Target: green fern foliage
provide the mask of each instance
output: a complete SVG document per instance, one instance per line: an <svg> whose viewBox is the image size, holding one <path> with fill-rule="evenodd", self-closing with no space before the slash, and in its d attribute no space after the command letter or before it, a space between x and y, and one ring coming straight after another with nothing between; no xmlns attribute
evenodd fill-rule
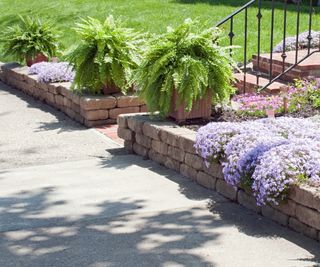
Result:
<svg viewBox="0 0 320 267"><path fill-rule="evenodd" d="M58 55L60 47L59 41L59 33L56 31L51 23L47 21L44 21L38 18L24 17L20 16L20 23L9 27L1 34L0 38L0 42L3 46L4 56L12 56L21 62L22 62L27 58L33 58L41 53L47 57L50 58Z"/></svg>
<svg viewBox="0 0 320 267"><path fill-rule="evenodd" d="M232 92L234 91L231 85L232 81L233 63L229 55L229 47L221 47L217 44L221 35L219 30L214 28L206 29L201 29L199 23L188 19L176 29L169 28L167 32L151 42L150 47L146 53L142 62L135 75L135 80L140 90L140 95L145 101L150 111L159 111L164 116L168 115L170 111L173 92L177 90L179 103L184 103L186 111L190 111L195 100L201 99L207 94L208 90L212 91L214 103L228 101Z"/></svg>
<svg viewBox="0 0 320 267"><path fill-rule="evenodd" d="M75 29L81 39L81 43L66 57L74 67L76 71L74 83L74 89L80 92L87 91L92 94L101 94L103 86L110 87L116 86L124 92L131 87L131 79L133 70L138 66L140 58L139 53L142 42L142 36L132 30L121 26L121 22L114 20L113 16L109 16L104 22L91 18L83 19L82 23L78 23Z"/></svg>

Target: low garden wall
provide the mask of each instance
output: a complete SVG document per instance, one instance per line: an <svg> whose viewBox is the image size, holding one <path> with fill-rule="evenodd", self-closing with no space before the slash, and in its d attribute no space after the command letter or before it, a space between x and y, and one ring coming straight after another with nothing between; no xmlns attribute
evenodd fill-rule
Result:
<svg viewBox="0 0 320 267"><path fill-rule="evenodd" d="M297 187L291 187L288 202L279 206L266 206L260 207L256 205L256 200L252 195L241 188L236 188L229 185L223 180L222 167L219 163L211 164L208 169L202 159L197 154L194 147L196 136L196 132L185 128L180 127L173 123L166 121L162 121L145 113L143 114L132 114L120 115L118 118L118 135L125 140L125 145L128 150L158 163L176 171L189 178L208 189L215 190L227 198L238 203L283 225L303 234L319 241L320 239L320 191L315 188L305 186Z"/></svg>
<svg viewBox="0 0 320 267"><path fill-rule="evenodd" d="M61 83L51 83L49 84L37 82L37 75L28 75L28 68L15 63L10 63L8 64L1 64L0 75L0 80L5 83L18 89L35 98L45 102L49 105L63 112L71 118L88 127L92 127L102 125L116 123L116 120L119 114L143 112L146 111L146 107L142 101L137 96L129 95L124 95L120 93L107 96L80 96L73 93L70 89L71 83L67 82Z"/></svg>

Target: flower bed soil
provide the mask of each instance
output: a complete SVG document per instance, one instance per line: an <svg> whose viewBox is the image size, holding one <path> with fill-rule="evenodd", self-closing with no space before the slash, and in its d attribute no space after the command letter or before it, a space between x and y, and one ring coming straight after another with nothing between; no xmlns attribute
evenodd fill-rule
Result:
<svg viewBox="0 0 320 267"><path fill-rule="evenodd" d="M28 68L15 63L10 63L6 64L0 63L0 80L5 83L18 89L35 98L40 100L61 111L71 118L88 127L92 127L101 125L114 124L119 114L146 112L146 107L142 101L137 96L129 95L124 95L120 93L110 95L92 96L80 96L71 91L71 82L55 83L39 83L36 75L28 75Z"/></svg>
<svg viewBox="0 0 320 267"><path fill-rule="evenodd" d="M196 138L196 132L187 128L178 126L171 121L160 120L147 114L127 114L118 116L118 135L125 140L125 146L128 150L176 171L189 178L208 189L215 190L227 198L240 204L256 212L298 232L317 240L320 240L320 189L305 185L301 186L291 186L289 193L289 197L287 203L279 206L269 205L260 207L256 205L256 200L251 193L239 187L233 187L226 183L223 176L221 163L212 163L209 168L205 165L202 158L197 155L194 146Z"/></svg>

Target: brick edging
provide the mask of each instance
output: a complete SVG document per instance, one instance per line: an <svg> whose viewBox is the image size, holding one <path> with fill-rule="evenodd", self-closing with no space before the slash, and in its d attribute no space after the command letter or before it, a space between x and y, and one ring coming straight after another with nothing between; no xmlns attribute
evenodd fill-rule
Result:
<svg viewBox="0 0 320 267"><path fill-rule="evenodd" d="M61 111L71 118L88 127L92 127L97 126L116 123L116 119L119 114L129 113L146 112L146 107L142 101L137 96L131 95L124 95L120 93L107 96L81 96L74 94L70 89L72 84L68 82L58 83L51 83L47 84L38 82L36 75L28 75L28 67L22 66L16 63L12 63L2 64L0 62L0 80L4 83L14 87L35 98L40 100Z"/></svg>
<svg viewBox="0 0 320 267"><path fill-rule="evenodd" d="M158 120L146 113L144 114L127 114L118 116L118 135L125 140L125 147L132 152L154 161L168 168L176 171L207 188L218 192L227 198L240 204L252 210L281 224L316 240L320 241L320 190L316 188L312 188L305 186L291 188L288 202L279 206L269 206L260 207L256 205L256 201L252 195L240 188L235 188L224 182L221 163L212 163L208 169L203 162L203 159L198 156L194 148L196 134L194 131L180 127L171 122Z"/></svg>

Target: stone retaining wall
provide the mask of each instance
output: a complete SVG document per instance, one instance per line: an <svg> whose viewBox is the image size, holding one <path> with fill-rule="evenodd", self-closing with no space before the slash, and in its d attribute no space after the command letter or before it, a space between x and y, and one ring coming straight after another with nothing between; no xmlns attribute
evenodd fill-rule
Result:
<svg viewBox="0 0 320 267"><path fill-rule="evenodd" d="M80 96L73 93L70 89L71 83L67 82L61 83L52 83L48 84L44 83L38 83L36 75L28 75L28 68L15 63L11 63L7 64L1 64L0 75L0 80L7 84L16 88L35 98L45 102L50 105L63 112L71 118L89 127L116 123L116 120L119 114L144 112L146 111L146 107L142 101L136 96L130 95L124 95L120 93L107 96Z"/></svg>
<svg viewBox="0 0 320 267"><path fill-rule="evenodd" d="M156 162L180 173L185 176L190 178L199 184L209 189L215 190L227 198L240 204L256 212L298 232L300 232L316 240L320 240L320 189L312 188L306 186L300 187L293 187L290 192L289 198L287 203L279 206L268 206L260 207L256 205L256 201L251 194L240 188L235 188L229 185L224 181L222 171L222 166L217 163L211 164L208 169L196 152L194 146L196 135L195 131L180 127L168 121L162 121L146 114L129 114L118 116L118 135L125 140L125 145L127 149L137 154Z"/></svg>

